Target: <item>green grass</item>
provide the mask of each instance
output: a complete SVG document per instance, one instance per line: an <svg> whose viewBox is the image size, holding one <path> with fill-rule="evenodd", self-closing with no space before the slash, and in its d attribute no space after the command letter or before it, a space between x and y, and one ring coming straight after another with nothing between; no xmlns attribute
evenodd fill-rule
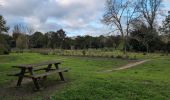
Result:
<svg viewBox="0 0 170 100"><path fill-rule="evenodd" d="M35 53L28 53L18 54L14 53L9 55L4 56L0 56L0 88L1 88L0 93L0 99L21 99L23 95L27 95L23 99L40 99L65 100L169 100L170 98L170 57L166 56L161 56L158 54L153 54L151 61L141 65L132 68L119 71L107 72L107 73L102 71L122 66L130 62L129 60L116 59L110 58L88 57L79 57L48 55L42 55ZM22 90L18 92L24 91L24 94L19 97L11 93L10 92L8 96L8 92L5 88L12 82L15 82L16 78L6 76L6 72L10 72L13 70L10 66L21 63L23 64L45 61L48 60L59 60L63 61L61 66L67 66L72 69L64 75L69 81L65 83L58 84L59 82L54 81L56 77L50 76L47 81L47 84L51 84L48 86L53 88L53 89L46 87L44 91L29 93L23 89L29 89L27 90L32 90L27 88L33 87L32 83L24 85ZM2 95L1 92L4 89L7 93ZM142 58L149 58L147 57L142 57L140 53L138 56ZM14 83L10 88L14 87L15 85Z"/></svg>

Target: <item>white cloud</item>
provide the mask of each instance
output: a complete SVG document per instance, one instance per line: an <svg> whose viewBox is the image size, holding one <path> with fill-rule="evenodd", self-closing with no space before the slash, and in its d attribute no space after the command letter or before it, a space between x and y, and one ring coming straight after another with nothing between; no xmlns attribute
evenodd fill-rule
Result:
<svg viewBox="0 0 170 100"><path fill-rule="evenodd" d="M87 34L96 33L92 35L94 35L103 33L107 33L109 30L107 27L101 24L100 19L102 16L105 4L104 6L106 0L0 0L0 14L1 14L6 18L8 23L12 28L14 24L21 23L26 23L33 26L36 30L45 32L50 30L55 31L59 29L60 28L62 28L72 35ZM168 10L170 7L166 4L170 4L170 0L164 0L163 3L165 4L165 8L163 9Z"/></svg>
<svg viewBox="0 0 170 100"><path fill-rule="evenodd" d="M93 30L88 24L93 21L100 20L101 15L102 11L104 8L104 4L105 0L95 0L2 0L0 1L4 3L3 4L0 8L0 13L4 15L6 17L10 24L14 24L18 21L19 22L24 22L33 26L38 30L41 31L49 31L50 29L54 31L59 28L63 28L67 31L71 33L72 31L72 33L76 32L80 30L80 32L88 32L88 30L93 31L91 30L95 31L96 29ZM54 18L54 20L49 22L48 20L52 19L50 18Z"/></svg>
<svg viewBox="0 0 170 100"><path fill-rule="evenodd" d="M163 2L170 2L170 0L163 0Z"/></svg>

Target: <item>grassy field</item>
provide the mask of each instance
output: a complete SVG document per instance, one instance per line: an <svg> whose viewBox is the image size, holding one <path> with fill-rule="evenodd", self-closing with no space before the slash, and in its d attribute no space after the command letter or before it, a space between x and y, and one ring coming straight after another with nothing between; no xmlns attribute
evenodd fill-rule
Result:
<svg viewBox="0 0 170 100"><path fill-rule="evenodd" d="M0 99L9 100L27 99L28 100L32 99L39 100L43 99L62 100L169 100L170 98L170 56L162 56L156 54L152 54L152 57L152 59L148 62L129 69L121 70L122 71L104 72L104 71L124 65L133 61L129 60L112 58L96 57L85 57L67 56L47 55L43 55L36 53L27 53L19 54L13 53L9 55L4 55L0 56ZM16 78L7 76L5 75L17 69L13 69L9 66L22 63L32 63L44 61L49 60L58 60L63 61L61 66L66 66L72 69L67 73L65 73L65 77L67 78L67 82L55 81L60 79L57 75L49 76L47 81L44 82L44 90L37 92L33 92L33 85L31 81L26 83L20 88L15 88ZM139 56L137 57L146 58L151 58L151 57L147 56Z"/></svg>

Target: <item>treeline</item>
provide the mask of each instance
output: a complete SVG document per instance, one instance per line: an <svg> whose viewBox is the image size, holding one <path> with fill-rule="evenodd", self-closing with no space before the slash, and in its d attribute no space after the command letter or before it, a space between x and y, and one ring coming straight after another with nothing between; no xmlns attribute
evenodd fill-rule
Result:
<svg viewBox="0 0 170 100"><path fill-rule="evenodd" d="M83 36L71 37L67 37L64 31L64 30L61 29L55 32L46 32L48 33L35 32L34 34L30 35L21 34L15 33L14 32L12 36L6 34L2 34L0 35L3 40L5 40L4 44L5 48L8 48L4 51L10 50L12 48L17 48L21 50L25 49L34 48L39 48L66 49L87 49L91 48L96 49L107 48L111 48L117 50L123 50L123 43L122 39L120 35L112 36L104 36L102 35L97 37L89 36L90 35ZM146 36L148 35L143 33L139 30L137 31L132 31L130 36L127 38L129 38L127 46L128 47L128 51L139 51L146 52L147 50L146 46L145 45L146 39L148 42L149 52L161 51L166 52L170 52L170 41L166 42L165 39L166 37L163 35L158 35ZM151 40L147 40L147 38L154 38Z"/></svg>
<svg viewBox="0 0 170 100"><path fill-rule="evenodd" d="M5 39L8 46L8 47L13 48L17 48L23 50L21 49L38 48L44 48L61 49L87 49L92 48L97 49L102 48L106 48L121 49L121 43L122 41L121 36L117 35L118 36L103 36L103 35L96 37L91 36L87 35L85 36L67 37L64 30L62 29L59 30L55 32L51 31L51 32L44 33L40 32L36 32L31 35L29 35L18 33L13 33L13 35L12 36L5 34L1 34L1 36Z"/></svg>

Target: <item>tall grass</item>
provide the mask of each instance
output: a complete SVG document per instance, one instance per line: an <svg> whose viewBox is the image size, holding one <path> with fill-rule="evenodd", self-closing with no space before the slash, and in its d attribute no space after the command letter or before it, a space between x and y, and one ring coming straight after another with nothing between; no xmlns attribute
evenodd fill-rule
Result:
<svg viewBox="0 0 170 100"><path fill-rule="evenodd" d="M34 53L39 53L43 55L52 55L67 56L80 56L95 57L101 57L116 58L131 59L139 59L143 58L141 59L152 58L158 58L162 56L168 56L162 53L152 53L146 54L142 52L128 52L128 53L126 56L121 50L105 49L92 49L76 50L71 50L55 49L26 49L24 50L23 51L23 52ZM16 50L12 50L12 52L18 53L19 51L15 49Z"/></svg>

